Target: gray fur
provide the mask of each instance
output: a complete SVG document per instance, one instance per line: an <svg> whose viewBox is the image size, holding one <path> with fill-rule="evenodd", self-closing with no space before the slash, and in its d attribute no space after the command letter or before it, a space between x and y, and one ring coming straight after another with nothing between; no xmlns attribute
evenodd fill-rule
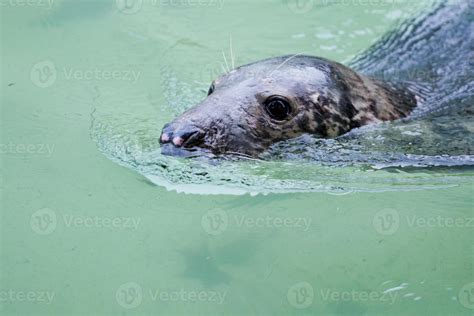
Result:
<svg viewBox="0 0 474 316"><path fill-rule="evenodd" d="M399 119L408 116L417 105L416 96L403 86L377 80L359 74L344 65L321 58L309 56L284 56L265 60L240 67L214 81L215 91L199 104L182 114L162 130L166 138L162 143L170 144L175 137L181 137L187 141L175 147L207 149L216 154L233 153L256 156L276 142L296 137L306 133L313 134L323 137L336 137L360 126ZM263 106L266 99L273 95L282 95L290 100L293 110L290 118L282 122L278 122L270 118Z"/></svg>

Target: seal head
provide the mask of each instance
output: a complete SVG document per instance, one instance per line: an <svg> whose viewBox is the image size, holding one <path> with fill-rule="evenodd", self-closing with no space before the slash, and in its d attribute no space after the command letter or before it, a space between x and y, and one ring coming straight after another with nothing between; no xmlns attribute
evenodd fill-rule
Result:
<svg viewBox="0 0 474 316"><path fill-rule="evenodd" d="M163 153L175 155L177 148L188 150L203 149L216 154L236 154L256 156L274 143L296 137L308 133L328 138L336 137L363 125L398 119L407 116L416 105L416 98L408 89L392 84L365 77L342 65L322 58L307 56L283 56L265 60L240 67L218 78L212 83L207 97L199 104L187 111L165 126L160 139Z"/></svg>

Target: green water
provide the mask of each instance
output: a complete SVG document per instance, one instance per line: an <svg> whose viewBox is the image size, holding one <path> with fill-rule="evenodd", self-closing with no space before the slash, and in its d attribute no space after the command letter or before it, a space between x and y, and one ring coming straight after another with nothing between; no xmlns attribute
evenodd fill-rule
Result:
<svg viewBox="0 0 474 316"><path fill-rule="evenodd" d="M223 50L228 58L231 37L236 65L276 55L304 52L346 62L380 37L398 20L423 7L410 1L367 2L363 1L315 1L313 7L296 8L283 1L143 1L142 5L120 11L122 1L58 1L53 2L1 0L1 224L0 313L6 315L288 315L472 315L474 311L474 216L472 171L455 170L456 180L427 189L426 185L438 170L419 171L424 175L424 187L378 192L340 192L255 195L185 195L154 185L139 173L116 164L101 153L96 143L98 135L91 133L92 117L100 118L111 144L115 133L146 139L193 102L203 97L211 80L222 72ZM381 183L411 176L397 170L366 177L366 182ZM353 169L343 168L339 172L352 176Z"/></svg>

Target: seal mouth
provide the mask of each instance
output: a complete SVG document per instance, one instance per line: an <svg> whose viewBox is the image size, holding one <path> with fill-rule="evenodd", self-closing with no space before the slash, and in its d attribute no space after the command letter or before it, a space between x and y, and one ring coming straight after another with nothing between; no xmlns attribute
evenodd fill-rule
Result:
<svg viewBox="0 0 474 316"><path fill-rule="evenodd" d="M185 158L193 158L197 157L208 156L209 152L206 150L202 148L198 147L187 148L177 147L170 143L165 143L167 144L162 144L161 149L161 153L166 156L169 156Z"/></svg>

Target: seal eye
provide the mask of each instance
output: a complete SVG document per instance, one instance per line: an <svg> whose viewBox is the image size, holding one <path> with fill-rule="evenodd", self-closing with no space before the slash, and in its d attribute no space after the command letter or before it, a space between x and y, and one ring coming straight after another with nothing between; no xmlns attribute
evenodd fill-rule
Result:
<svg viewBox="0 0 474 316"><path fill-rule="evenodd" d="M212 83L208 91L208 96L212 94L214 92L215 88L215 84L213 83Z"/></svg>
<svg viewBox="0 0 474 316"><path fill-rule="evenodd" d="M269 114L271 118L278 121L282 121L288 118L288 117L291 113L291 108L290 104L286 98L278 96L272 96L274 97L270 97L266 100L264 105L267 112Z"/></svg>

